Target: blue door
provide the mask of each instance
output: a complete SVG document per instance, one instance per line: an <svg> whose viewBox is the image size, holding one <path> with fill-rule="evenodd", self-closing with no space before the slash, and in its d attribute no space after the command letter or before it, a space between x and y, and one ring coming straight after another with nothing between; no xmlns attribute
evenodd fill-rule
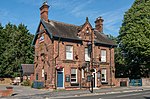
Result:
<svg viewBox="0 0 150 99"><path fill-rule="evenodd" d="M63 87L63 72L61 71L57 71L57 87Z"/></svg>

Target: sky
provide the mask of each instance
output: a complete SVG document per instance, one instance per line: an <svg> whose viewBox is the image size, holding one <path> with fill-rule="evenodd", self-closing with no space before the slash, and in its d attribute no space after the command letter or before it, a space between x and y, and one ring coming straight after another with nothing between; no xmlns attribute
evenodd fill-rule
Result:
<svg viewBox="0 0 150 99"><path fill-rule="evenodd" d="M110 34L116 37L117 36L119 35L119 30L121 26L123 19L124 14L132 5L134 1L135 0L47 0L49 5L50 5L49 12L49 19L76 25L80 26L81 25L85 23L86 17L88 17L90 22L94 29L95 25L94 21L95 21L97 17L101 16L104 20L104 30L103 28L104 33L108 35ZM17 25L21 23L25 24L26 25L28 30L33 34L35 34L39 23L40 21L40 12L39 8L40 8L42 4L45 0L1 0L0 3L0 23L4 26L9 22L10 22Z"/></svg>

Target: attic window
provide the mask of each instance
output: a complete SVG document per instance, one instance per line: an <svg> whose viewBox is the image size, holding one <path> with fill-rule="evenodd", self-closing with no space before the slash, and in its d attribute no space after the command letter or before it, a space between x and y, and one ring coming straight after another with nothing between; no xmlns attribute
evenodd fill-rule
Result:
<svg viewBox="0 0 150 99"><path fill-rule="evenodd" d="M89 34L89 28L87 26L86 33Z"/></svg>
<svg viewBox="0 0 150 99"><path fill-rule="evenodd" d="M40 43L42 41L44 41L44 34L42 34L39 39Z"/></svg>

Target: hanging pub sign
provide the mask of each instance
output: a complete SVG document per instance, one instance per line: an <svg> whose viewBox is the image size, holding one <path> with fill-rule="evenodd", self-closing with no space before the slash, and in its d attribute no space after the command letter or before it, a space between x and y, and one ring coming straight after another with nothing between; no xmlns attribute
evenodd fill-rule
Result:
<svg viewBox="0 0 150 99"><path fill-rule="evenodd" d="M70 75L65 75L65 82L70 82Z"/></svg>
<svg viewBox="0 0 150 99"><path fill-rule="evenodd" d="M87 75L87 82L90 82L91 80L91 75Z"/></svg>

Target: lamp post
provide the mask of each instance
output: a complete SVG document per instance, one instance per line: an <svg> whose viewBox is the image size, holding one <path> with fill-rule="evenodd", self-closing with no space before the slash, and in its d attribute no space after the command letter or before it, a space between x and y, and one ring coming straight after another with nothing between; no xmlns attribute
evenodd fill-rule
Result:
<svg viewBox="0 0 150 99"><path fill-rule="evenodd" d="M93 93L93 74L92 76L93 70L93 49L94 47L93 43L94 45L93 36L94 32L93 34L94 30L95 29L90 29L92 30L91 35L91 39L89 43L88 41L88 48L90 55L90 69L91 83L91 93Z"/></svg>
<svg viewBox="0 0 150 99"><path fill-rule="evenodd" d="M44 74L45 86L46 88L46 84L47 76L47 72L44 73Z"/></svg>

